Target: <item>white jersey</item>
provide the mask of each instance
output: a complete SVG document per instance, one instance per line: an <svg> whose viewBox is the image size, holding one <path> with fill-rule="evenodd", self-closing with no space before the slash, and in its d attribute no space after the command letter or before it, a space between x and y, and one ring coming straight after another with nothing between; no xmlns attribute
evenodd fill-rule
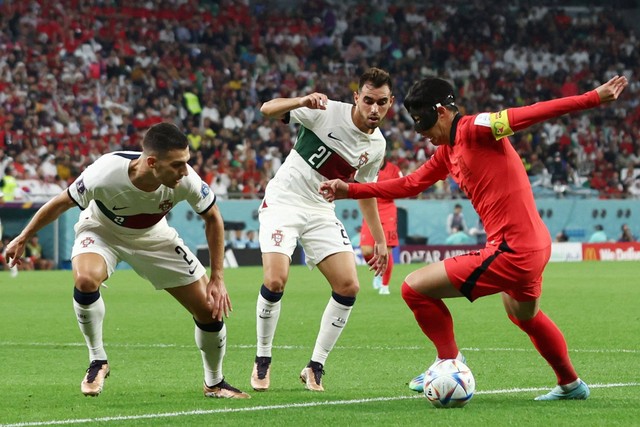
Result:
<svg viewBox="0 0 640 427"><path fill-rule="evenodd" d="M386 140L377 127L372 134L365 133L356 127L351 118L353 105L335 101L329 101L326 110L300 108L290 111L290 117L293 122L301 125L294 148L266 187L264 204L283 204L297 206L301 205L333 208L333 203L327 203L318 192L319 186L322 181L333 179L349 180L353 176L357 182L373 182L383 161L386 148Z"/></svg>
<svg viewBox="0 0 640 427"><path fill-rule="evenodd" d="M169 227L165 217L174 206L185 199L198 214L204 213L215 204L216 198L208 186L191 167L187 165L188 175L182 179L175 189L162 185L153 192L146 192L135 187L129 177L128 171L131 160L139 158L142 153L123 151L105 154L88 167L67 190L74 202L83 210L88 209L91 216L107 229L118 235L141 235L145 233L160 231Z"/></svg>

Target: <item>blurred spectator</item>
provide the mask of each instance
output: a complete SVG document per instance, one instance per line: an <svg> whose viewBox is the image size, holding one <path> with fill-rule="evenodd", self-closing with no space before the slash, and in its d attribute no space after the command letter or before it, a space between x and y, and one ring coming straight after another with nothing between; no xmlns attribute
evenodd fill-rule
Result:
<svg viewBox="0 0 640 427"><path fill-rule="evenodd" d="M28 2L0 1L0 179L9 163L14 165L14 179L31 178L42 160L6 161L28 151L43 159L54 154L60 180L68 182L105 151L138 149L141 136L151 124L169 120L189 132L193 123L203 139L209 129L220 145L194 144L201 153L203 166L213 156L215 165L220 165L223 145L233 154L236 145L245 143L257 152L266 149L272 158L256 166L268 180L289 153L296 130L292 127L279 129L256 113L264 100L319 90L336 100L351 101L353 76L368 66L381 66L397 76L394 86L401 95L415 79L446 72L459 90L460 108L468 113L486 111L497 102L506 105L525 105L557 95L577 93L612 74L638 75L637 40L623 7L560 6L556 1L541 0L533 10L518 6L490 13L479 3L454 0L445 4L376 2L375 13L364 3L317 2L306 14L290 14L285 3L268 0L259 6L246 2L135 1L125 5L120 2L91 1L78 8L74 0L60 0L54 8L42 0ZM630 183L621 172L625 158L640 168L640 108L638 104L640 85L632 83L619 105L556 120L514 136L513 141L535 187L553 188L544 171L556 152L561 153L562 167L547 170L561 196L569 196L571 187L584 185L604 198L630 196ZM391 158L408 174L431 156L433 147L414 132L400 101L385 119L385 135L391 146ZM464 198L464 193L447 179L419 197ZM264 186L260 179L238 178L237 188L249 187L245 193L232 191L231 197L259 197ZM465 43L458 46L451 43L460 27L465 29ZM624 191L618 187L612 172L618 172ZM549 34L541 44L539 34ZM263 30L255 32L258 19Z"/></svg>
<svg viewBox="0 0 640 427"><path fill-rule="evenodd" d="M598 224L594 226L595 231L594 231L588 240L588 243L598 243L607 242L608 240L606 233L605 233L602 225Z"/></svg>
<svg viewBox="0 0 640 427"><path fill-rule="evenodd" d="M13 201L16 197L18 190L18 184L16 178L12 175L16 172L13 166L9 165L5 170L5 174L0 180L0 191L3 195L4 202Z"/></svg>
<svg viewBox="0 0 640 427"><path fill-rule="evenodd" d="M463 231L457 228L457 226L452 226L452 233L445 239L445 244L450 245L457 245L472 244L476 243L472 237L467 234Z"/></svg>
<svg viewBox="0 0 640 427"><path fill-rule="evenodd" d="M634 179L634 180L629 186L627 190L628 196L633 199L640 200L640 177L638 177Z"/></svg>
<svg viewBox="0 0 640 427"><path fill-rule="evenodd" d="M44 258L41 245L39 239L37 235L33 235L28 242L25 247L25 259L32 265L33 269L38 270L52 270L55 266L54 261L49 259Z"/></svg>
<svg viewBox="0 0 640 427"><path fill-rule="evenodd" d="M458 204L455 204L453 212L448 215L447 220L447 231L449 235L453 234L457 232L461 232L466 233L467 227L462 210L462 205Z"/></svg>
<svg viewBox="0 0 640 427"><path fill-rule="evenodd" d="M246 248L251 249L259 249L260 247L258 236L255 230L248 230L246 234Z"/></svg>
<svg viewBox="0 0 640 427"><path fill-rule="evenodd" d="M231 248L236 249L245 249L247 246L247 240L244 236L244 231L240 229L235 229L237 230L233 230L233 235L231 239L229 241Z"/></svg>
<svg viewBox="0 0 640 427"><path fill-rule="evenodd" d="M631 231L628 225L629 224L623 224L621 227L621 234L619 238L618 237L618 242L634 242L637 240L636 238Z"/></svg>
<svg viewBox="0 0 640 427"><path fill-rule="evenodd" d="M569 240L569 238L565 231L566 230L561 230L561 231L557 233L554 240L556 241L554 242L568 242Z"/></svg>
<svg viewBox="0 0 640 427"><path fill-rule="evenodd" d="M482 220L479 218L475 227L470 228L469 233L469 235L474 236L476 239L476 243L478 244L485 245L487 241L487 236Z"/></svg>

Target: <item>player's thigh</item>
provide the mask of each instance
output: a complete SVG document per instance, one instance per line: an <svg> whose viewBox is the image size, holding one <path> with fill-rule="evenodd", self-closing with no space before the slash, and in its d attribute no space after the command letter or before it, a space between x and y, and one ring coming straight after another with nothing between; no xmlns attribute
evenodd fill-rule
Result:
<svg viewBox="0 0 640 427"><path fill-rule="evenodd" d="M305 253L305 260L308 267L312 269L330 255L346 252L350 254L352 259L351 262L355 263L352 244L343 224L339 221L333 212L330 214L312 214L308 215L305 227L300 237L300 241Z"/></svg>
<svg viewBox="0 0 640 427"><path fill-rule="evenodd" d="M448 276L455 287L466 297L471 301L483 296L505 292L518 301L532 301L539 297L541 293L542 273L550 255L550 247L541 250L519 253L508 252L499 247L492 246L467 254L449 258L444 261Z"/></svg>
<svg viewBox="0 0 640 427"><path fill-rule="evenodd" d="M365 221L363 221L360 233L360 246L362 250L364 255L366 254L363 248L370 248L371 252L372 253L375 242L368 225Z"/></svg>
<svg viewBox="0 0 640 427"><path fill-rule="evenodd" d="M328 256L321 261L317 266L328 281L331 286L333 291L343 296L355 296L359 290L359 286L355 264L354 254L351 252L339 252Z"/></svg>
<svg viewBox="0 0 640 427"><path fill-rule="evenodd" d="M77 230L71 256L75 287L84 292L93 292L99 289L100 284L108 279L115 269L119 261L119 258L112 241L101 233L99 227L87 227L81 230Z"/></svg>
<svg viewBox="0 0 640 427"><path fill-rule="evenodd" d="M429 264L411 273L405 278L405 282L414 290L424 295L434 298L447 298L460 297L463 295L453 285L449 279L443 260L435 263Z"/></svg>
<svg viewBox="0 0 640 427"><path fill-rule="evenodd" d="M88 252L86 253L81 253L72 258L72 269L75 287L82 292L88 293L97 291L102 283L107 280L109 276L108 271L107 264L102 254Z"/></svg>
<svg viewBox="0 0 640 427"><path fill-rule="evenodd" d="M138 275L152 283L157 290L188 285L198 281L207 272L203 265L172 228L162 240L155 237L149 239L139 238L136 242L135 247L125 246L119 247L121 259L129 264L135 270Z"/></svg>
<svg viewBox="0 0 640 427"><path fill-rule="evenodd" d="M260 226L259 231L259 243L262 254L273 253L283 254L288 257L290 261L292 255L297 246L298 239L305 225L306 219L303 210L290 207L271 206L260 210L259 217Z"/></svg>
<svg viewBox="0 0 640 427"><path fill-rule="evenodd" d="M207 300L207 293L206 288L208 281L207 275L202 275L199 279L192 283L182 286L167 288L164 289L177 300L197 321L205 324L213 322L212 313L212 309Z"/></svg>

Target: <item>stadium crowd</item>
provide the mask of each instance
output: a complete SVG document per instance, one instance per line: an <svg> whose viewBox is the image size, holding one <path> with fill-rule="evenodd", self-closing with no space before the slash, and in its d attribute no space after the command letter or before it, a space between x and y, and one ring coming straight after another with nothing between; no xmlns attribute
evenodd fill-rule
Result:
<svg viewBox="0 0 640 427"><path fill-rule="evenodd" d="M624 11L610 7L560 7L557 2L521 2L511 8L484 8L482 2L452 1L436 5L383 1L368 2L307 0L294 9L279 1L113 0L55 0L0 1L0 173L6 200L45 200L67 186L84 168L107 150L138 150L142 135L151 124L171 120L187 133L193 150L191 163L219 197L258 198L292 146L296 129L273 123L258 112L262 103L276 96L289 97L319 91L333 99L351 102L360 72L371 65L387 69L394 79L396 102L381 128L388 142L389 157L406 175L427 159L436 148L413 131L411 119L402 107L403 95L414 81L431 74L453 82L461 112L491 111L584 92L617 74L624 74L631 84L616 105L548 121L511 138L529 173L536 194L563 197L640 198L640 54L636 35L624 21ZM465 197L452 182L442 182L421 197Z"/></svg>

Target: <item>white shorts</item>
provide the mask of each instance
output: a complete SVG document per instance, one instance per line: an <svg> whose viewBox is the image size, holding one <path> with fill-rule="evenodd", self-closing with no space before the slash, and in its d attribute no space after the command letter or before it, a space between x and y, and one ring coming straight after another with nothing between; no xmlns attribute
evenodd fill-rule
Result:
<svg viewBox="0 0 640 427"><path fill-rule="evenodd" d="M287 255L290 260L299 240L305 254L305 261L311 270L326 257L335 253L344 252L353 252L352 245L343 225L336 216L334 211L323 211L287 206L270 205L266 208L261 207L259 211L259 220L260 224L259 237L261 252L266 253L276 252Z"/></svg>
<svg viewBox="0 0 640 427"><path fill-rule="evenodd" d="M81 219L74 227L76 235L71 257L86 253L96 253L104 257L109 277L114 271L119 261L125 261L143 278L149 280L157 290L188 285L200 279L206 273L206 269L178 235L175 229L168 227L164 227L160 230L140 235L117 235L104 227L96 220L81 215Z"/></svg>

